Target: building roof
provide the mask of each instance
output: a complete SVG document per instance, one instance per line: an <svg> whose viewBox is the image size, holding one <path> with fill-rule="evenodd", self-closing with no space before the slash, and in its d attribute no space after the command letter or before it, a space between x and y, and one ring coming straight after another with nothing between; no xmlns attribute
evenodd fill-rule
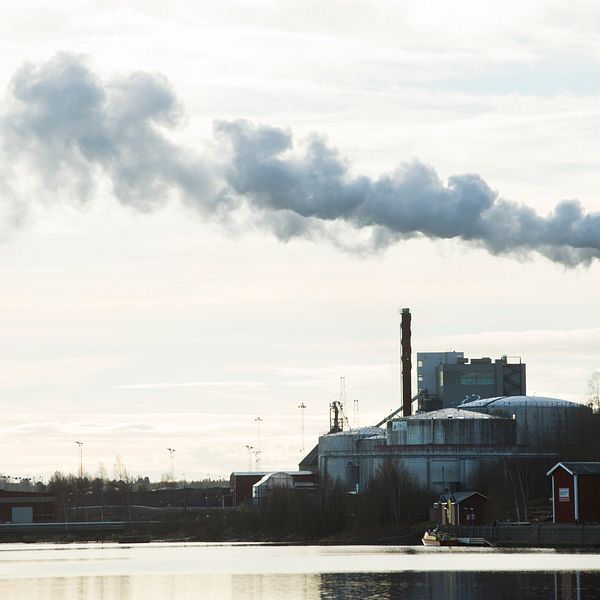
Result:
<svg viewBox="0 0 600 600"><path fill-rule="evenodd" d="M465 409L491 407L534 406L540 407L567 408L580 408L586 405L575 402L554 398L535 396L504 396L498 397L486 398L463 402L460 407Z"/></svg>
<svg viewBox="0 0 600 600"><path fill-rule="evenodd" d="M312 471L302 470L272 471L236 471L231 473L230 477L255 476L261 478L267 475L271 475L274 473L283 473L294 476L303 475L314 475Z"/></svg>
<svg viewBox="0 0 600 600"><path fill-rule="evenodd" d="M556 470L561 467L572 475L600 475L600 462L559 462L546 474L549 476Z"/></svg>
<svg viewBox="0 0 600 600"><path fill-rule="evenodd" d="M478 495L487 500L487 496L479 492L475 491L459 491L455 492L447 492L440 495L440 501L445 501L450 500L455 503L458 504L474 495Z"/></svg>
<svg viewBox="0 0 600 600"><path fill-rule="evenodd" d="M300 461L299 466L300 468L305 467L316 466L318 463L318 444Z"/></svg>
<svg viewBox="0 0 600 600"><path fill-rule="evenodd" d="M489 414L472 411L459 408L445 408L438 410L429 412L417 413L417 414L401 418L401 420L436 419L500 419L501 417L494 416Z"/></svg>
<svg viewBox="0 0 600 600"><path fill-rule="evenodd" d="M345 430L339 432L327 434L329 436L355 436L364 438L375 437L386 437L386 433L385 430L379 427L371 426L363 427Z"/></svg>
<svg viewBox="0 0 600 600"><path fill-rule="evenodd" d="M253 486L253 488L259 487L263 485L268 482L275 482L280 481L293 482L293 478L290 472L280 471L274 471L266 474L257 482Z"/></svg>

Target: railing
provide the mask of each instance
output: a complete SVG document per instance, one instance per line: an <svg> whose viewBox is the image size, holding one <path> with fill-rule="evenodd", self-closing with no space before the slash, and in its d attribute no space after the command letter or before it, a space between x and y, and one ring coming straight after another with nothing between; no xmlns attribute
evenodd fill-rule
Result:
<svg viewBox="0 0 600 600"><path fill-rule="evenodd" d="M548 523L503 523L477 526L471 525L458 526L448 525L441 525L437 528L443 532L457 537L472 538L483 538L490 541L499 546L510 547L598 547L600 543L600 524L556 524Z"/></svg>

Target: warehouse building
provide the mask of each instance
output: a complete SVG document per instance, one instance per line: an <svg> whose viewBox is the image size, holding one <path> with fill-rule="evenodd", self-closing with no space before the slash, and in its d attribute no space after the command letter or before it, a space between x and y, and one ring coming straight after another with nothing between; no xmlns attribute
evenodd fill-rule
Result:
<svg viewBox="0 0 600 600"><path fill-rule="evenodd" d="M50 522L56 520L57 509L55 496L40 492L26 492L7 490L0 490L0 522L5 523L21 523Z"/></svg>
<svg viewBox="0 0 600 600"><path fill-rule="evenodd" d="M316 489L318 478L316 472L305 470L297 471L252 471L232 472L230 478L230 487L232 494L232 506L239 506L246 504L252 504L255 498L261 501L268 496L269 490L279 487L285 487L292 490L303 491Z"/></svg>

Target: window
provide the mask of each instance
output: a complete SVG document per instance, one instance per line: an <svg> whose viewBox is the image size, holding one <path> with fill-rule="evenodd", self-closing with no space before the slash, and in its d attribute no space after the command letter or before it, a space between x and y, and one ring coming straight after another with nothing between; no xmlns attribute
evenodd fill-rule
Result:
<svg viewBox="0 0 600 600"><path fill-rule="evenodd" d="M475 371L462 374L460 377L460 384L465 386L476 385L495 385L495 379L494 374L490 372L480 371Z"/></svg>
<svg viewBox="0 0 600 600"><path fill-rule="evenodd" d="M491 386L495 385L495 375L493 371L489 370L449 370L444 373L445 381L446 386Z"/></svg>

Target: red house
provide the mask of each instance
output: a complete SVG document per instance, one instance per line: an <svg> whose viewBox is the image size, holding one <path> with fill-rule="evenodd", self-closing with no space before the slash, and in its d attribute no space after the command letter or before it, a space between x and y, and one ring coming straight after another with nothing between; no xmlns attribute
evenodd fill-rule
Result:
<svg viewBox="0 0 600 600"><path fill-rule="evenodd" d="M600 462L559 462L546 474L552 477L553 518L553 523L569 523L600 522Z"/></svg>
<svg viewBox="0 0 600 600"><path fill-rule="evenodd" d="M433 509L430 514L432 519L443 525L449 524L454 525L480 525L486 522L486 517L488 498L479 492L467 491L465 492L457 492L442 494L434 505Z"/></svg>

